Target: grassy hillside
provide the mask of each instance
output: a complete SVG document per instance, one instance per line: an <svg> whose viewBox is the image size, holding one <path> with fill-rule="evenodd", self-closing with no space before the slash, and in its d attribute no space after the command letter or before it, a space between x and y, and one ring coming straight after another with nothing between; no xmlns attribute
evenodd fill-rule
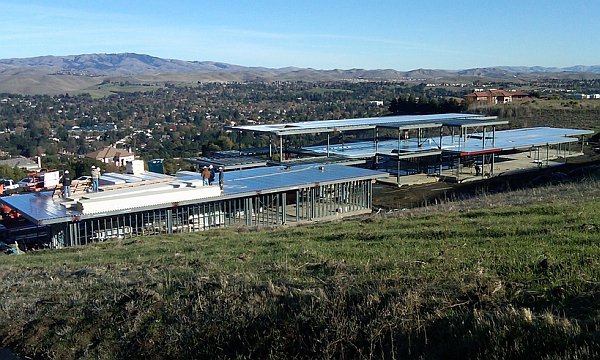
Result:
<svg viewBox="0 0 600 360"><path fill-rule="evenodd" d="M20 74L12 75L0 74L0 92L26 94L55 94L74 93L79 90L87 88L100 83L103 79L96 77L61 75L33 74Z"/></svg>
<svg viewBox="0 0 600 360"><path fill-rule="evenodd" d="M55 251L43 251L0 257L0 341L17 353L44 358L233 358L314 359L349 358L422 359L453 358L520 359L527 358L566 359L600 357L600 220L599 185L595 179L577 183L517 191L388 214L381 213L348 221L273 229L229 228L199 233L117 240Z"/></svg>
<svg viewBox="0 0 600 360"><path fill-rule="evenodd" d="M70 94L78 94L89 93L92 98L100 98L108 96L114 93L121 92L137 92L154 91L163 87L155 85L121 85L109 82L109 83L94 84L94 85L82 90L74 91Z"/></svg>

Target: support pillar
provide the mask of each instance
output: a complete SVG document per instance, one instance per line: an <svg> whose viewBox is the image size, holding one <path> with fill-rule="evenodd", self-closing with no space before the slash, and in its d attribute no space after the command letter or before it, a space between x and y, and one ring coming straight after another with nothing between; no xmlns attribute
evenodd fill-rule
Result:
<svg viewBox="0 0 600 360"><path fill-rule="evenodd" d="M283 160L283 136L281 135L279 136L280 144L280 157L279 161L282 162L283 162L284 158Z"/></svg>

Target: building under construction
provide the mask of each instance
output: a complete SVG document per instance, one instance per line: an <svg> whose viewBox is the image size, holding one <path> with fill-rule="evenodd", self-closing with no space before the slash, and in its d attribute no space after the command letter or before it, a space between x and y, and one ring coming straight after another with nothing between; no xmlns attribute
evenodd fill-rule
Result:
<svg viewBox="0 0 600 360"><path fill-rule="evenodd" d="M233 131L267 134L272 142L263 149L240 149L186 160L201 167L211 165L225 167L222 185L205 185L199 172L180 171L172 176L144 171L132 171L128 174L107 173L102 175L100 192L76 189L65 199L52 190L24 193L0 198L5 218L0 226L1 241L17 243L21 248L75 246L91 242L153 234L166 234L197 231L225 226L272 226L330 219L370 212L372 207L372 184L376 181L392 181L398 185L410 185L418 176L433 181L445 180L461 181L468 177L476 179L495 176L497 171L521 155L525 158L520 162L536 167L549 166L567 161L567 157L582 153L583 140L591 131L575 129L542 128L497 130L508 123L495 118L470 114L439 114L402 116L232 127ZM319 143L293 149L285 139L300 134L318 134L324 139ZM472 175L472 168L482 169Z"/></svg>
<svg viewBox="0 0 600 360"><path fill-rule="evenodd" d="M141 177L157 176L146 172L142 174L119 174L126 185L118 186L101 186L99 192L74 191L67 199L55 195L53 191L32 192L0 198L2 206L19 215L3 221L4 242L17 242L21 248L74 246L114 238L125 238L143 235L198 231L223 226L270 226L326 219L333 219L348 215L370 212L372 204L372 182L385 174L375 171L333 164L329 165L275 166L225 172L222 190L218 184L204 185L200 174L192 172L179 172L174 176L163 175L152 180L140 180ZM102 178L109 178L117 174L102 174Z"/></svg>

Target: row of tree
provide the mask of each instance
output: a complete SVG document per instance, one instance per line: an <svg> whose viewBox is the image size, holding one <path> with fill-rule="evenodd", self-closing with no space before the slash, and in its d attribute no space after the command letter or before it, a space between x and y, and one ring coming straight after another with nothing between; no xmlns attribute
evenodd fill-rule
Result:
<svg viewBox="0 0 600 360"><path fill-rule="evenodd" d="M464 110L463 106L454 98L445 98L439 102L436 98L430 98L428 99L423 95L417 97L411 93L409 94L402 94L396 99L392 100L388 108L391 113L397 115L422 114L454 113L459 113Z"/></svg>
<svg viewBox="0 0 600 360"><path fill-rule="evenodd" d="M123 145L131 147L138 155L148 158L186 157L196 155L204 149L225 150L238 145L237 134L226 132L226 126L254 123L272 123L381 116L387 114L387 108L372 105L371 100L381 100L385 103L394 102L398 93L411 91L416 85L381 82L354 82L336 81L318 83L308 82L240 83L224 84L216 83L200 84L196 86L169 86L151 91L139 92L120 92L103 98L94 98L88 94L64 96L0 94L0 117L0 149L12 155L35 156L65 154L84 154L111 144L126 141ZM262 138L242 137L242 146L265 146L269 139ZM112 123L116 129L112 130L105 127Z"/></svg>

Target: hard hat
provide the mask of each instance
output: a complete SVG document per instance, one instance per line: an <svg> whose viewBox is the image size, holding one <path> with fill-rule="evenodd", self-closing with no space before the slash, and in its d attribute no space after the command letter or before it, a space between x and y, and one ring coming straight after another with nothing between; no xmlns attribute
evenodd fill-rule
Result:
<svg viewBox="0 0 600 360"><path fill-rule="evenodd" d="M91 167L91 169L95 169L96 168L93 164Z"/></svg>
<svg viewBox="0 0 600 360"><path fill-rule="evenodd" d="M210 166L209 164L209 168L212 169L213 167L212 163Z"/></svg>
<svg viewBox="0 0 600 360"><path fill-rule="evenodd" d="M66 169L64 173L67 174L70 172L67 170Z"/></svg>

